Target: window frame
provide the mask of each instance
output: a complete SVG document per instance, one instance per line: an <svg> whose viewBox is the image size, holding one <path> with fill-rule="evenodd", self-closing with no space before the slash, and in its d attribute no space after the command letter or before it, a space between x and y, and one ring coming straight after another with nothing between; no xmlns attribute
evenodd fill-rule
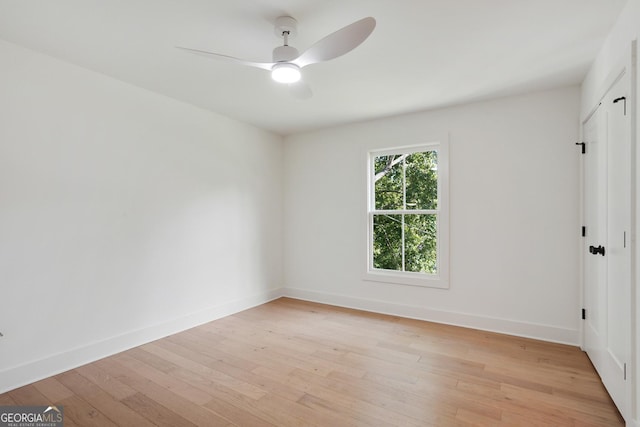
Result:
<svg viewBox="0 0 640 427"><path fill-rule="evenodd" d="M364 275L364 280L369 281L434 288L449 289L449 147L448 138L440 138L442 140L412 145L370 150L367 154L367 203L366 207L367 215L367 230L366 269ZM377 269L373 267L373 231L374 215L393 211L398 214L437 214L437 235L436 239L438 272L435 274ZM421 210L375 210L375 200L374 161L376 157L386 155L409 154L427 151L438 151L438 204L437 209Z"/></svg>

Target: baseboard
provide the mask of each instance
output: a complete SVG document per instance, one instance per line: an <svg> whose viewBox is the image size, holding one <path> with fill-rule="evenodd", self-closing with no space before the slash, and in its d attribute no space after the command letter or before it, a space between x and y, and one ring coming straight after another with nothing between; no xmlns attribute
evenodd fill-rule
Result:
<svg viewBox="0 0 640 427"><path fill-rule="evenodd" d="M0 371L0 394L19 387L115 354L132 348L185 330L265 303L282 296L282 289L277 289L225 303L145 328L125 333L121 335L86 345L42 359Z"/></svg>
<svg viewBox="0 0 640 427"><path fill-rule="evenodd" d="M297 288L282 288L282 296L303 300L391 315L465 327L552 342L577 346L579 342L579 331L551 326L475 315L463 313L445 311L427 308L397 304L387 302L305 290Z"/></svg>

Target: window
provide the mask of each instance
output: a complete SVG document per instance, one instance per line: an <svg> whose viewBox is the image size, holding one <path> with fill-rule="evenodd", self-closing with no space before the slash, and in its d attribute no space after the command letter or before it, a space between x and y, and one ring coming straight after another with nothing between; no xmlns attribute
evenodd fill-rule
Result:
<svg viewBox="0 0 640 427"><path fill-rule="evenodd" d="M394 283L444 288L448 288L448 152L446 144L441 142L416 146L369 152L368 182L369 186L368 209L368 265L366 279Z"/></svg>

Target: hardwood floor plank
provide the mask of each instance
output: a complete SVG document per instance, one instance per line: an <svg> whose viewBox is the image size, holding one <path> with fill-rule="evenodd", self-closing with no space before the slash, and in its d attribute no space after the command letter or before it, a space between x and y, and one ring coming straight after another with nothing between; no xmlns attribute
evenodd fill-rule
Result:
<svg viewBox="0 0 640 427"><path fill-rule="evenodd" d="M23 406L27 405L44 406L54 405L57 406L63 406L66 399L74 397L74 394L67 389L54 378L51 377L33 384L30 386L23 387L4 394L0 394L0 406ZM64 415L64 423L66 427L74 427L78 426L65 410ZM16 398L11 397L12 392Z"/></svg>
<svg viewBox="0 0 640 427"><path fill-rule="evenodd" d="M354 421L344 414L325 410L314 410L297 402L293 402L275 395L266 395L260 399L259 404L263 410L272 414L279 413L285 413L294 418L301 421L303 425L322 427L325 426L353 426L357 425Z"/></svg>
<svg viewBox="0 0 640 427"><path fill-rule="evenodd" d="M245 371L250 371L259 365L250 361L241 354L231 353L222 351L219 344L218 340L226 340L226 338L221 336L217 336L206 331L207 330L193 329L180 334L169 337L165 340L158 341L152 344L174 351L177 348L187 349L201 354L215 360Z"/></svg>
<svg viewBox="0 0 640 427"><path fill-rule="evenodd" d="M358 410L358 405L351 406L338 403L333 399L324 399L315 395L309 394L304 394L298 401L300 404L317 411L339 412L344 417L348 417L355 425L385 427L391 427L399 425L398 418L394 419L392 423L380 418L376 417L368 411ZM406 423L403 425L411 426L412 424Z"/></svg>
<svg viewBox="0 0 640 427"><path fill-rule="evenodd" d="M200 326L0 395L0 405L62 405L67 426L266 426L477 426L624 426L623 421L585 354L576 347L289 299L283 298Z"/></svg>
<svg viewBox="0 0 640 427"><path fill-rule="evenodd" d="M343 406L350 408L358 414L372 415L383 423L389 423L398 425L415 426L422 425L420 421L414 418L409 417L404 414L390 411L384 400L373 400L367 395L365 390L341 390L336 387L332 388L327 380L322 378L317 381L309 381L308 378L301 378L294 374L284 377L280 376L268 370L264 375L272 375L276 380L280 381L287 386L301 391L303 395L310 395L333 403L335 408L340 408Z"/></svg>
<svg viewBox="0 0 640 427"><path fill-rule="evenodd" d="M455 399L461 402L472 400L476 401L488 406L494 407L501 410L501 418L503 422L507 418L517 418L516 415L525 416L533 421L538 422L544 425L557 425L562 426L569 425L573 425L574 421L568 413L558 410L540 411L533 401L524 402L513 398L508 393L504 391L501 384L499 390L492 387L487 388L472 382L460 382L456 388L460 393L455 395ZM504 416L508 413L509 417Z"/></svg>
<svg viewBox="0 0 640 427"><path fill-rule="evenodd" d="M222 399L214 398L204 406L213 410L214 412L222 414L234 424L238 426L265 427L273 427L278 425L268 421L267 422L265 414L255 415L256 411L254 410L247 410L244 405L234 405L229 403Z"/></svg>
<svg viewBox="0 0 640 427"><path fill-rule="evenodd" d="M51 403L48 397L42 394L34 384L30 385L24 386L14 390L8 393L10 398L15 401L17 405L47 406Z"/></svg>
<svg viewBox="0 0 640 427"><path fill-rule="evenodd" d="M615 411L610 411L610 406L603 402L584 401L568 398L563 398L559 396L533 392L510 385L503 385L503 389L510 400L526 403L551 414L559 414L577 420L591 420L599 422L605 425L613 425L620 421L619 414Z"/></svg>
<svg viewBox="0 0 640 427"><path fill-rule="evenodd" d="M329 390L342 399L346 396L354 396L357 400L366 402L371 405L382 407L389 411L389 418L404 416L412 418L417 422L434 422L441 416L447 416L454 417L456 408L440 402L436 396L434 401L409 394L405 392L374 384L363 379L355 378L336 372L327 377L317 375L301 370L296 370L287 377L288 384L303 388L311 394L315 393L309 387L320 385Z"/></svg>
<svg viewBox="0 0 640 427"><path fill-rule="evenodd" d="M466 425L481 426L496 426L501 424L502 418L499 420L489 417L484 416L475 412L461 408L457 411L455 419L460 422ZM529 424L521 424L521 425L525 426L529 427ZM513 424L516 425L520 425L520 424Z"/></svg>
<svg viewBox="0 0 640 427"><path fill-rule="evenodd" d="M99 367L96 363L82 366L76 369L77 372L112 396L118 400L122 400L137 393L137 391L116 379L113 375Z"/></svg>
<svg viewBox="0 0 640 427"><path fill-rule="evenodd" d="M205 406L212 409L221 407L225 405L232 405L234 413L236 408L240 408L251 416L271 424L278 426L302 426L317 425L314 421L313 417L306 420L298 415L282 402L292 402L275 394L265 396L271 396L270 401L262 398L258 400L249 399L244 396L231 393L226 395L222 394L219 395Z"/></svg>
<svg viewBox="0 0 640 427"><path fill-rule="evenodd" d="M68 425L68 419L80 426L87 427L96 427L107 426L105 427L118 426L113 421L83 399L75 395L61 401L60 403L64 408L65 426Z"/></svg>
<svg viewBox="0 0 640 427"><path fill-rule="evenodd" d="M225 348L236 353L244 351L254 353L254 358L251 360L260 360L263 364L265 358L274 361L276 364L286 358L287 364L295 366L296 368L307 369L315 373L326 374L335 370L345 370L345 368L339 364L335 364L329 361L316 358L311 354L296 349L299 341L282 337L274 337L271 333L251 335L237 335L228 331L223 333L229 338L218 343L221 348ZM348 372L355 373L356 369L349 369ZM256 341L262 344L258 346L254 345ZM361 370L359 374L363 375L365 371Z"/></svg>
<svg viewBox="0 0 640 427"><path fill-rule="evenodd" d="M253 399L259 399L267 393L258 387L244 381L239 380L223 372L201 365L190 363L184 359L176 361L177 363L171 362L167 359L142 349L136 349L137 351L131 355L135 358L139 360L140 355L144 355L142 359L152 363L157 360L159 360L166 364L170 364L175 367L167 373L171 376L180 379L191 386L202 389L206 389L213 385L220 385L232 389ZM206 401L211 400L208 395Z"/></svg>
<svg viewBox="0 0 640 427"><path fill-rule="evenodd" d="M251 384L268 393L275 393L294 401L300 398L302 394L295 391L267 378L255 374L251 371L247 371L236 366L228 364L226 360L215 359L192 349L166 342L162 346L158 345L154 346L145 345L145 350L149 351L175 363L183 368L207 378L207 373L210 369L225 373L232 377L249 384Z"/></svg>
<svg viewBox="0 0 640 427"><path fill-rule="evenodd" d="M112 374L119 380L125 384L139 391L134 397L128 397L121 401L129 406L135 404L144 403L150 401L155 403L149 407L155 411L159 410L161 406L175 413L178 417L183 418L196 425L226 425L230 422L224 418L222 414L217 414L207 408L203 405L199 405L184 397L175 393L170 389L154 382L131 368L120 363L121 354L111 358L103 359L95 363ZM141 400L140 394L145 398Z"/></svg>
<svg viewBox="0 0 640 427"><path fill-rule="evenodd" d="M150 427L154 426L139 414L117 400L103 390L75 371L59 374L56 378L66 387L84 400L103 414L108 414L111 421L118 425L127 425L144 427L146 426Z"/></svg>
<svg viewBox="0 0 640 427"><path fill-rule="evenodd" d="M55 377L51 377L44 380L38 382L33 385L43 395L47 397L52 404L58 404L60 401L72 396L76 393L66 387Z"/></svg>
<svg viewBox="0 0 640 427"><path fill-rule="evenodd" d="M229 380L225 380L226 384L209 379L203 372L208 372L212 370L203 365L199 375L198 373L182 368L171 371L170 375L207 393L210 399L204 406L217 412L222 409L225 409L224 416L232 421L242 419L238 411L243 411L246 419L252 419L257 422L267 425L279 425L283 422L294 425L300 422L295 417L290 419L279 414L270 414L268 410L264 411L258 400L268 393L262 391L258 394L247 394L243 389L247 387L230 387ZM294 401L298 399L301 395L296 393L294 396ZM193 367L190 362L185 365ZM290 389L286 394L291 395ZM240 388L241 392L236 390Z"/></svg>
<svg viewBox="0 0 640 427"><path fill-rule="evenodd" d="M5 393L0 395L0 406L15 406L19 404L8 394L10 393Z"/></svg>
<svg viewBox="0 0 640 427"><path fill-rule="evenodd" d="M198 405L202 405L210 400L211 396L205 392L182 381L164 372L157 370L153 367L146 364L129 355L134 353L126 352L126 353L116 356L115 360L122 365L169 391L185 399ZM176 365L175 369L179 368Z"/></svg>
<svg viewBox="0 0 640 427"><path fill-rule="evenodd" d="M174 412L160 404L154 400L149 398L141 393L137 393L122 400L122 402L134 411L147 419L152 423L158 426L174 427L177 426L188 427L190 426L197 427L197 425L180 416ZM227 425L226 423L217 425Z"/></svg>
<svg viewBox="0 0 640 427"><path fill-rule="evenodd" d="M605 392L599 379L593 377L592 371L580 370L573 368L555 367L542 363L538 360L532 361L501 357L498 355L488 356L484 357L484 361L493 360L484 371L515 378L522 376L522 371L535 371L538 379L543 380L545 384L549 386L554 390L581 391L585 397L592 395L597 398L604 397L603 392ZM560 371L564 375L559 375Z"/></svg>

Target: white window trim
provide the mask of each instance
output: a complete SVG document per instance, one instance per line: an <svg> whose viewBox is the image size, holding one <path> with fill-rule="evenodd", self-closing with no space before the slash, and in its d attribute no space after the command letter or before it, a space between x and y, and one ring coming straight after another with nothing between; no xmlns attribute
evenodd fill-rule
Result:
<svg viewBox="0 0 640 427"><path fill-rule="evenodd" d="M445 289L449 289L449 141L445 136L438 141L409 146L372 150L367 153L367 201L366 205L367 217L367 227L366 268L363 276L363 280L405 285ZM373 172L373 159L377 156L395 154L410 154L415 152L430 151L434 149L438 151L438 195L439 201L438 210L410 210L405 213L438 213L437 247L438 265L438 273L433 275L422 273L373 269L373 251L373 212L380 213L385 211L374 211L374 193L375 189L372 184Z"/></svg>

